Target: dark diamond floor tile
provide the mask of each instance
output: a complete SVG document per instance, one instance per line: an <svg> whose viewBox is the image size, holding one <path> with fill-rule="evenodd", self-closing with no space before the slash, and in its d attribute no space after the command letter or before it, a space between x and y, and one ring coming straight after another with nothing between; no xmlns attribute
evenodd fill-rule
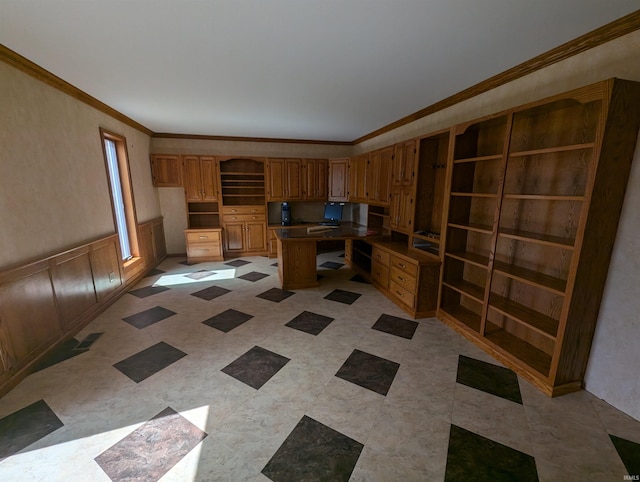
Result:
<svg viewBox="0 0 640 482"><path fill-rule="evenodd" d="M358 274L349 279L352 281L366 284L370 284L371 283L360 275Z"/></svg>
<svg viewBox="0 0 640 482"><path fill-rule="evenodd" d="M139 329L141 329L163 320L176 314L175 312L159 306L155 307L122 319L124 321Z"/></svg>
<svg viewBox="0 0 640 482"><path fill-rule="evenodd" d="M534 458L524 453L466 430L455 425L451 425L445 478L445 482L469 480L480 482L516 481L520 482L539 481Z"/></svg>
<svg viewBox="0 0 640 482"><path fill-rule="evenodd" d="M316 277L317 281L319 281L324 278L324 276L320 274L317 274Z"/></svg>
<svg viewBox="0 0 640 482"><path fill-rule="evenodd" d="M240 259L237 259L223 264L234 267L241 267L243 266L252 263L249 261L244 260Z"/></svg>
<svg viewBox="0 0 640 482"><path fill-rule="evenodd" d="M253 317L254 316L231 309L229 309L202 322L204 324L217 329L226 333L241 325Z"/></svg>
<svg viewBox="0 0 640 482"><path fill-rule="evenodd" d="M361 295L361 294L339 289L336 289L323 298L330 300L350 305L354 303Z"/></svg>
<svg viewBox="0 0 640 482"><path fill-rule="evenodd" d="M136 480L141 481L157 481L162 477L208 435L172 409L167 408L101 454L94 459L105 473L115 482Z"/></svg>
<svg viewBox="0 0 640 482"><path fill-rule="evenodd" d="M383 313L372 327L373 329L407 339L412 339L419 324L418 322L384 314Z"/></svg>
<svg viewBox="0 0 640 482"><path fill-rule="evenodd" d="M232 291L215 285L210 287L190 294L201 299L209 301L228 293Z"/></svg>
<svg viewBox="0 0 640 482"><path fill-rule="evenodd" d="M290 359L276 353L270 351L258 346L254 346L253 348L224 368L221 371L256 389L260 388L291 360Z"/></svg>
<svg viewBox="0 0 640 482"><path fill-rule="evenodd" d="M153 268L145 274L145 277L148 277L163 274L166 272L162 270L157 268Z"/></svg>
<svg viewBox="0 0 640 482"><path fill-rule="evenodd" d="M266 291L256 296L259 298L278 303L286 299L295 294L294 292L289 291L276 288L271 289Z"/></svg>
<svg viewBox="0 0 640 482"><path fill-rule="evenodd" d="M627 440L610 434L610 438L614 445L624 465L628 472L628 475L637 477L631 480L640 480L640 444Z"/></svg>
<svg viewBox="0 0 640 482"><path fill-rule="evenodd" d="M7 457L13 455L51 433L64 425L43 399L32 404L0 419L0 461Z"/></svg>
<svg viewBox="0 0 640 482"><path fill-rule="evenodd" d="M170 289L170 288L163 286L149 286L129 291L129 294L133 295L139 298L144 298L166 291Z"/></svg>
<svg viewBox="0 0 640 482"><path fill-rule="evenodd" d="M88 335L85 338L75 346L74 350L86 350L90 348L104 333L92 333Z"/></svg>
<svg viewBox="0 0 640 482"><path fill-rule="evenodd" d="M87 351L86 349L82 350L75 349L78 345L78 339L73 338L64 342L57 347L49 354L39 361L33 369L34 372L39 371L57 364Z"/></svg>
<svg viewBox="0 0 640 482"><path fill-rule="evenodd" d="M202 270L191 273L183 275L185 277L198 281L204 279L205 279L217 273L213 272L215 271Z"/></svg>
<svg viewBox="0 0 640 482"><path fill-rule="evenodd" d="M136 383L140 382L169 366L188 354L164 342L160 342L113 365L117 369Z"/></svg>
<svg viewBox="0 0 640 482"><path fill-rule="evenodd" d="M519 386L517 376L514 372L506 368L501 367L479 360L460 355L459 359L457 375L457 382L464 385L480 390L517 403L522 404L522 400Z"/></svg>
<svg viewBox="0 0 640 482"><path fill-rule="evenodd" d="M288 322L285 326L299 330L313 335L317 335L331 323L335 319L330 317L318 314L312 312L304 311Z"/></svg>
<svg viewBox="0 0 640 482"><path fill-rule="evenodd" d="M335 482L348 481L364 446L360 443L333 429L324 425L305 415L296 426L261 472L274 482L305 481L330 481Z"/></svg>
<svg viewBox="0 0 640 482"><path fill-rule="evenodd" d="M349 357L338 371L335 376L385 396L390 388L400 365L395 362L355 349Z"/></svg>
<svg viewBox="0 0 640 482"><path fill-rule="evenodd" d="M341 267L345 265L342 263L338 263L330 261L327 261L320 265L319 266L323 268L334 269L336 270L341 268Z"/></svg>
<svg viewBox="0 0 640 482"><path fill-rule="evenodd" d="M187 266L191 266L199 264L200 263L194 262L195 263L190 263L186 260L185 260L178 263Z"/></svg>
<svg viewBox="0 0 640 482"><path fill-rule="evenodd" d="M342 252L338 257L344 258L345 256L344 252L343 254Z"/></svg>
<svg viewBox="0 0 640 482"><path fill-rule="evenodd" d="M258 272L252 271L254 272L250 272L238 277L239 278L247 281L256 282L270 275Z"/></svg>
<svg viewBox="0 0 640 482"><path fill-rule="evenodd" d="M276 267L278 266L278 263L276 262L272 264L269 266Z"/></svg>

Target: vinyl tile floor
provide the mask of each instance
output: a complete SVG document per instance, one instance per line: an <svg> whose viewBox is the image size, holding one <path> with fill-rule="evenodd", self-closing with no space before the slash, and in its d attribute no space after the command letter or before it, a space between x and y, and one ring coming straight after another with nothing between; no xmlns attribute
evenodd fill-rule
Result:
<svg viewBox="0 0 640 482"><path fill-rule="evenodd" d="M352 481L615 481L640 480L640 424L584 390L552 400L436 319L410 320L405 313L347 267L340 251L318 255L320 285L313 289L281 291L274 259L248 257L225 263L186 264L182 258L169 258L50 357L33 373L0 400L0 481L299 481L303 480Z"/></svg>

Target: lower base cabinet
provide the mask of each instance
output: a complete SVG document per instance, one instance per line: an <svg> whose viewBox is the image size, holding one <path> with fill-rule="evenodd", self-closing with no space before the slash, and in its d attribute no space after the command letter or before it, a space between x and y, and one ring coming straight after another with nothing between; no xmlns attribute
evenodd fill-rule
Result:
<svg viewBox="0 0 640 482"><path fill-rule="evenodd" d="M222 229L216 228L214 229L189 229L185 231L187 258L187 263L194 263L208 261L223 261L222 236Z"/></svg>

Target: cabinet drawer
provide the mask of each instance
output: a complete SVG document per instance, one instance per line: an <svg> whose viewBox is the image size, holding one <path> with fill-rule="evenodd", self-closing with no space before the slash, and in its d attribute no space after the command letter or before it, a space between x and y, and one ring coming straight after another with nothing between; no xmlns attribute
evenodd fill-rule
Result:
<svg viewBox="0 0 640 482"><path fill-rule="evenodd" d="M415 296L411 293L392 281L391 280L389 289L392 295L399 301L407 305L412 308L414 308L415 302Z"/></svg>
<svg viewBox="0 0 640 482"><path fill-rule="evenodd" d="M400 286L411 293L416 294L416 278L399 269L392 266L390 274L390 280L396 284Z"/></svg>
<svg viewBox="0 0 640 482"><path fill-rule="evenodd" d="M388 288L389 282L389 271L387 267L378 262L374 260L371 267L371 278L374 283L385 288Z"/></svg>
<svg viewBox="0 0 640 482"><path fill-rule="evenodd" d="M262 221L266 222L266 216L263 214L237 214L233 215L223 215L223 222L227 223L230 222L236 222L241 221L239 222L254 221Z"/></svg>
<svg viewBox="0 0 640 482"><path fill-rule="evenodd" d="M186 232L187 245L188 244L190 245L196 243L208 243L215 242L220 243L221 239L220 231L204 231L198 232L190 231L192 232Z"/></svg>
<svg viewBox="0 0 640 482"><path fill-rule="evenodd" d="M222 210L223 214L235 215L250 214L248 215L255 214L260 214L265 215L266 211L264 206L223 206Z"/></svg>
<svg viewBox="0 0 640 482"><path fill-rule="evenodd" d="M389 266L390 254L389 252L378 248L374 246L372 252L372 260L382 265L387 267Z"/></svg>
<svg viewBox="0 0 640 482"><path fill-rule="evenodd" d="M417 277L418 267L417 263L413 263L397 256L393 255L391 257L391 266L403 271L413 277Z"/></svg>
<svg viewBox="0 0 640 482"><path fill-rule="evenodd" d="M216 244L203 244L189 245L187 248L187 256L190 258L215 257L219 257L222 256L222 249L220 243Z"/></svg>

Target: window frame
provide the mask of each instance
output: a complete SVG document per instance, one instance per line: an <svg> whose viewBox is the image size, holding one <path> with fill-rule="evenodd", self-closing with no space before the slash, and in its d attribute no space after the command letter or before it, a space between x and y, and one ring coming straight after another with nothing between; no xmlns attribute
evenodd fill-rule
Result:
<svg viewBox="0 0 640 482"><path fill-rule="evenodd" d="M127 259L122 259L122 249L120 249L119 258L124 269L125 279L128 279L140 270L139 266L142 261L138 236L138 225L135 204L134 191L131 176L126 137L115 133L101 127L100 131L101 149L102 147L106 175L109 188L109 195L115 232L118 233L118 229L116 209L112 191L112 181L109 168L109 164L106 146L106 140L112 141L115 146L118 165L118 171L128 234L129 243L131 258ZM117 243L120 245L119 238Z"/></svg>

